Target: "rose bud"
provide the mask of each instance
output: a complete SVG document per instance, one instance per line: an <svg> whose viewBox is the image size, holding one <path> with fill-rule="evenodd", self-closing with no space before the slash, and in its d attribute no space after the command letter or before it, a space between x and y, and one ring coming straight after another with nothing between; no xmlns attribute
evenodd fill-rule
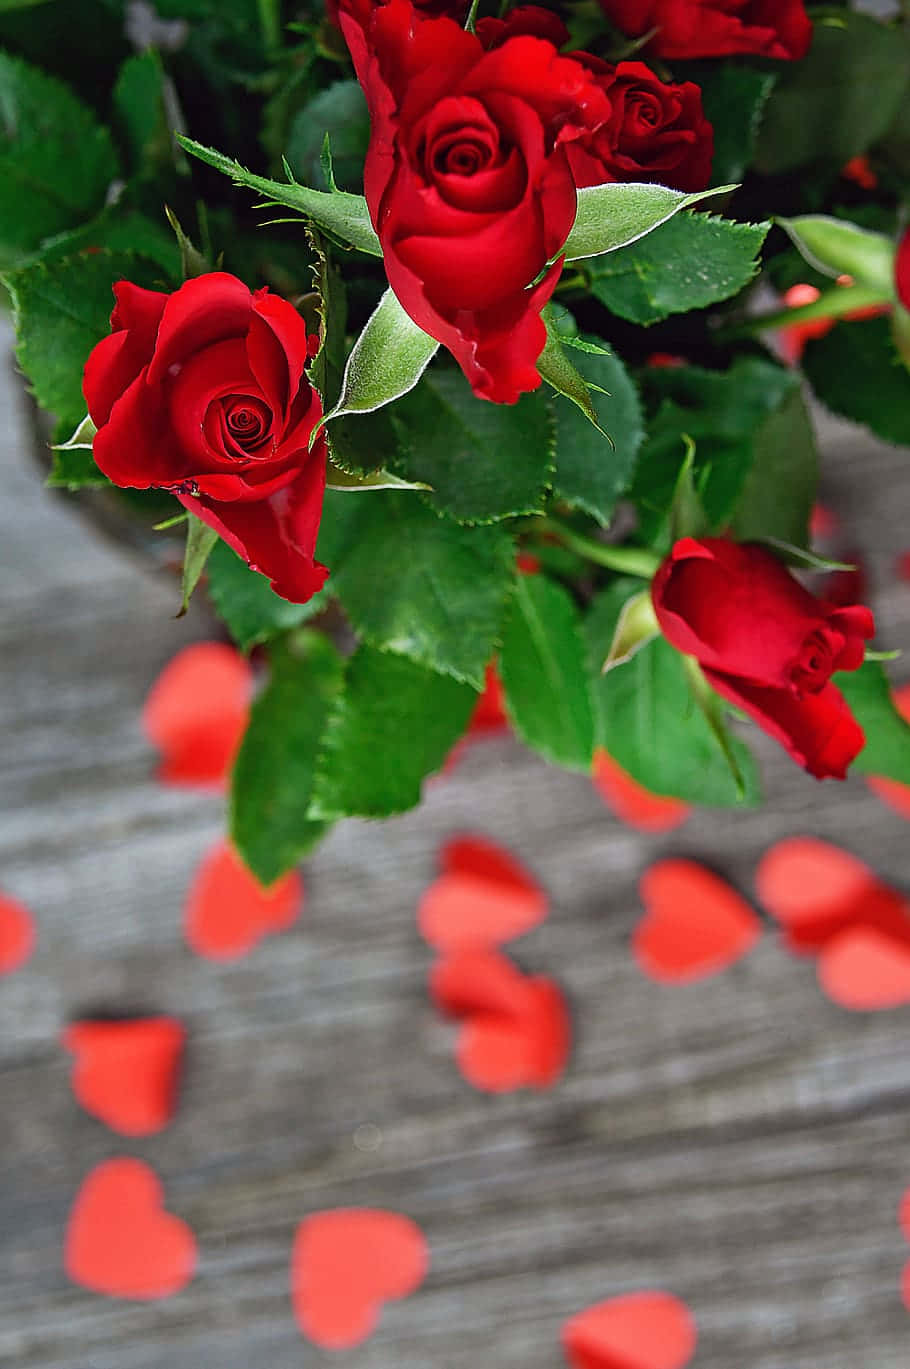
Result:
<svg viewBox="0 0 910 1369"><path fill-rule="evenodd" d="M405 311L422 329L450 350L479 398L510 404L542 382L535 365L547 338L540 312L553 293L563 264L559 254L574 223L577 206L575 185L565 149L572 140L597 128L609 116L608 100L581 63L559 55L553 41L530 34L511 35L488 52L479 38L446 18L426 18L407 0L342 0L340 20L371 115L371 137L365 165L365 197L381 244L389 283Z"/></svg>
<svg viewBox="0 0 910 1369"><path fill-rule="evenodd" d="M642 61L620 62L615 68L586 53L574 53L592 72L608 98L611 112L608 121L588 138L569 144L568 156L578 188L614 181L654 182L687 192L703 191L709 184L713 152L713 127L703 114L701 88L693 82L666 83L658 79Z"/></svg>
<svg viewBox="0 0 910 1369"><path fill-rule="evenodd" d="M723 56L748 53L779 59L797 60L805 56L811 41L812 27L801 0L600 0L601 7L609 20L626 36L639 37L657 29L646 49L658 57L679 59Z"/></svg>
<svg viewBox="0 0 910 1369"><path fill-rule="evenodd" d="M309 452L309 436L322 414L321 400L303 371L317 340L308 338L304 322L291 304L262 288L253 294L237 277L216 271L190 280L171 295L140 288L125 280L115 284L111 334L96 345L85 366L83 388L90 415L98 430L93 447L95 463L119 487L170 489L189 511L213 528L253 568L269 576L276 594L294 602L304 602L320 589L328 572L313 559L326 481L326 446L321 435Z"/></svg>
<svg viewBox="0 0 910 1369"><path fill-rule="evenodd" d="M829 681L833 672L857 670L864 660L864 642L875 633L872 612L864 606L835 606L810 594L765 547L718 538L678 540L652 582L652 601L663 634L676 649L696 658L712 688L748 714L814 776L844 778L847 767L865 745L865 738L839 690Z"/></svg>

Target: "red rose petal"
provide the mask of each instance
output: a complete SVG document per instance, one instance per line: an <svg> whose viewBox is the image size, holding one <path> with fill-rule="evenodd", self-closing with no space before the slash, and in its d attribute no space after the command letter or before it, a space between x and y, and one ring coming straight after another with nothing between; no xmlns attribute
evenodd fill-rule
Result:
<svg viewBox="0 0 910 1369"><path fill-rule="evenodd" d="M414 1292L425 1279L430 1258L425 1237L413 1221L394 1212L355 1208L321 1212L306 1218L297 1229L291 1262L291 1291L295 1317L302 1333L321 1348L337 1350L350 1348L363 1342L376 1329L383 1302L405 1298Z"/></svg>
<svg viewBox="0 0 910 1369"><path fill-rule="evenodd" d="M10 896L0 892L0 975L10 973L20 968L29 958L35 945L35 931L32 916L23 904Z"/></svg>
<svg viewBox="0 0 910 1369"><path fill-rule="evenodd" d="M421 898L417 916L419 932L429 944L446 951L497 945L520 936L544 920L548 911L547 895L521 863L506 850L482 838L462 837L447 843L439 854L443 874L432 883Z"/></svg>
<svg viewBox="0 0 910 1369"><path fill-rule="evenodd" d="M571 1318L563 1327L562 1341L571 1369L681 1369L690 1362L695 1350L697 1338L695 1322L687 1306L673 1295L659 1291L643 1291L617 1297L593 1306Z"/></svg>
<svg viewBox="0 0 910 1369"><path fill-rule="evenodd" d="M73 1024L62 1035L62 1045L75 1055L71 1081L75 1097L85 1110L121 1134L138 1136L152 1134L164 1128L173 1116L180 1060L185 1038L184 1026L174 1018L163 1016L127 1021L86 1021Z"/></svg>
<svg viewBox="0 0 910 1369"><path fill-rule="evenodd" d="M870 926L895 939L910 938L910 921L907 902L900 893L878 879L867 865L847 852L829 843L810 837L792 837L778 843L767 852L760 862L756 874L756 886L759 898L771 914L784 926L786 943L791 949L813 952L819 949L837 933L855 924Z"/></svg>
<svg viewBox="0 0 910 1369"><path fill-rule="evenodd" d="M633 934L633 952L642 972L661 982L685 982L713 974L737 961L753 946L761 933L761 922L752 909L736 891L708 869L691 860L674 859L658 862L645 872L638 887L647 912Z"/></svg>
<svg viewBox="0 0 910 1369"><path fill-rule="evenodd" d="M856 1011L870 1011L888 1009L910 1003L910 942L899 942L871 927L859 925L840 932L820 952L817 970L820 984L827 996L844 1008Z"/></svg>
<svg viewBox="0 0 910 1369"><path fill-rule="evenodd" d="M296 922L303 904L304 890L302 879L297 871L292 871L268 888L260 884L241 861L228 842L221 841L210 850L198 868L187 899L184 928L187 942L199 955L214 959L232 959L246 954L267 934L286 930Z"/></svg>
<svg viewBox="0 0 910 1369"><path fill-rule="evenodd" d="M635 780L601 747L594 754L592 777L593 782L604 801L621 821L640 830L654 832L671 830L687 820L692 810L690 805L678 799L657 795L646 789Z"/></svg>
<svg viewBox="0 0 910 1369"><path fill-rule="evenodd" d="M148 737L163 753L157 777L166 784L223 786L247 725L253 677L249 662L235 649L219 643L206 642L184 648L166 665L148 694L143 711L143 726Z"/></svg>
<svg viewBox="0 0 910 1369"><path fill-rule="evenodd" d="M162 1185L153 1170L141 1161L129 1158L115 1158L97 1166L84 1180L72 1208L64 1242L64 1267L72 1282L108 1296L148 1300L166 1297L181 1290L192 1279L197 1257L195 1236L185 1222L164 1211Z"/></svg>

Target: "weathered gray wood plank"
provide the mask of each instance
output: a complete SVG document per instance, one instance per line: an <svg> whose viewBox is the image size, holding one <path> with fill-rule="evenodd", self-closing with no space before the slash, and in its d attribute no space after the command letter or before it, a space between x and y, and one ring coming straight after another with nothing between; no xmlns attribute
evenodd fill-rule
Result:
<svg viewBox="0 0 910 1369"><path fill-rule="evenodd" d="M907 1369L910 1323L896 1291L906 1249L896 1228L895 1204L910 1179L910 1011L855 1017L828 1005L815 988L811 963L788 957L770 936L735 970L692 989L663 989L642 979L627 953L639 875L648 861L671 851L708 859L749 893L756 860L773 840L800 830L843 843L910 888L907 824L880 806L859 780L817 786L762 743L770 805L761 814L704 814L667 838L641 838L614 823L584 780L549 769L507 739L475 748L415 813L383 825L343 823L306 867L308 906L298 927L230 967L193 958L180 940L181 903L194 866L221 828L222 801L159 788L137 719L147 685L178 646L211 630L200 610L177 624L173 590L92 538L72 507L43 493L17 437L16 395L1 372L10 427L0 459L0 610L2 785L0 796L0 883L36 910L41 944L28 968L0 982L0 1362L26 1369L295 1369L343 1362L302 1342L289 1315L286 1266L295 1222L319 1206L366 1203L402 1209L422 1223L432 1243L433 1272L418 1296L388 1310L376 1338L343 1361L367 1369L553 1369L562 1319L588 1302L639 1286L668 1286L690 1301L701 1327L699 1369ZM508 842L538 872L554 899L551 919L516 948L522 965L557 976L572 999L577 1043L566 1081L551 1094L485 1099L462 1085L451 1060L451 1031L430 1010L424 984L431 957L414 932L414 907L442 839L466 827ZM199 1276L185 1293L159 1306L110 1303L68 1285L60 1268L60 1238L73 1192L91 1165L122 1151L148 1158L163 1175L172 1207L193 1224L202 1250ZM57 1035L69 1017L93 1011L168 1010L186 1018L191 1038L180 1114L164 1136L125 1146L74 1107ZM825 422L826 492L870 554L883 640L910 648L910 588L892 579L893 558L910 540L910 456ZM362 1148L363 1125L378 1128L379 1146Z"/></svg>

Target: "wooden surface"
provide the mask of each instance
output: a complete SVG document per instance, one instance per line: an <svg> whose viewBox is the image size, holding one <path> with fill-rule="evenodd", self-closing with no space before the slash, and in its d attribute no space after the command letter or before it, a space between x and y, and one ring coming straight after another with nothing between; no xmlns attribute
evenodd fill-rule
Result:
<svg viewBox="0 0 910 1369"><path fill-rule="evenodd" d="M182 899L195 866L222 828L221 800L159 787L138 720L143 696L159 669L180 646L212 631L200 610L175 623L175 591L96 540L71 504L43 492L20 439L16 391L0 368L7 436L0 461L0 738L0 885L34 909L41 941L29 967L0 981L0 1363L22 1369L300 1369L336 1364L382 1369L558 1369L563 1318L593 1301L641 1286L668 1287L691 1303L701 1330L698 1369L908 1369L910 1322L896 1291L907 1249L897 1231L895 1207L910 1178L910 1011L851 1016L821 998L811 964L786 955L770 933L741 966L693 988L660 988L641 977L627 951L641 869L663 853L703 857L749 893L756 861L771 842L793 832L812 832L846 845L910 888L909 828L856 781L816 785L769 745L760 745L770 802L762 813L704 813L667 838L642 838L615 823L584 779L550 769L508 739L476 746L414 813L386 824L342 823L306 867L307 907L299 925L234 966L218 967L191 956L180 937ZM489 1099L463 1085L452 1063L452 1032L431 1012L425 987L430 957L414 931L414 908L444 837L467 827L501 839L524 857L552 893L551 919L516 948L523 967L557 976L572 1000L576 1039L570 1071L553 1093ZM351 1355L324 1355L297 1336L287 1298L287 1261L295 1223L315 1208L355 1204L387 1206L415 1217L432 1243L432 1274L416 1297L388 1309L376 1338ZM119 1152L148 1158L164 1177L170 1206L196 1229L202 1261L193 1284L159 1305L110 1302L67 1284L60 1266L61 1235L75 1190L92 1165ZM57 1033L73 1015L154 1010L180 1014L191 1033L179 1116L163 1136L125 1145L74 1106ZM882 641L910 649L910 587L893 580L893 556L910 543L910 454L874 444L858 431L824 426L825 493L871 556Z"/></svg>

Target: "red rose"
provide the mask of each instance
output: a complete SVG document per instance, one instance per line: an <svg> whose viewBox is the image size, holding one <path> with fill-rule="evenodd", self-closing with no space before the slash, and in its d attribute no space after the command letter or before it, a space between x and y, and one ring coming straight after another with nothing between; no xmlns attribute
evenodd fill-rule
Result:
<svg viewBox="0 0 910 1369"><path fill-rule="evenodd" d="M866 740L839 690L829 681L833 672L858 669L864 658L864 641L874 634L872 611L862 606L836 607L810 594L769 551L757 544L737 544L725 538L683 539L677 542L652 581L652 598L661 630L675 648L696 658L712 688L751 716L814 776L845 778L846 768L861 750Z"/></svg>
<svg viewBox="0 0 910 1369"><path fill-rule="evenodd" d="M895 260L895 287L899 302L906 309L910 310L910 227L904 231L897 248Z"/></svg>
<svg viewBox="0 0 910 1369"><path fill-rule="evenodd" d="M558 55L554 43L532 35L513 36L488 53L479 39L446 18L426 19L406 0L376 6L372 0L342 0L341 24L370 108L372 132L365 168L365 192L392 289L411 318L452 352L479 397L508 404L541 383L535 364L547 338L540 313L553 291L563 262L555 260L569 233L577 211L575 187L565 150L571 140L599 126L610 113L606 98L580 63Z"/></svg>
<svg viewBox="0 0 910 1369"><path fill-rule="evenodd" d="M805 56L811 42L811 23L800 0L599 0L607 16L623 34L638 38L656 28L657 32L647 45L650 52L661 57L682 59L752 53L774 58L795 60Z"/></svg>
<svg viewBox="0 0 910 1369"><path fill-rule="evenodd" d="M530 35L546 39L559 49L568 41L569 32L562 20L552 11L533 5L513 7L503 18L493 17L484 17L477 20L475 31L484 48L490 50L501 45L507 38L523 35Z"/></svg>
<svg viewBox="0 0 910 1369"><path fill-rule="evenodd" d="M94 459L115 485L140 488L159 487L172 490L185 507L209 525L254 568L268 575L276 592L290 601L305 602L322 586L328 572L313 559L325 487L326 449L322 435L308 452L308 439L323 410L303 371L312 348L302 319L289 303L263 289L253 293L236 277L216 271L190 280L172 294L148 291L123 280L116 284L111 334L96 345L85 366L83 389L95 426Z"/></svg>
<svg viewBox="0 0 910 1369"><path fill-rule="evenodd" d="M713 127L704 115L700 87L692 82L665 83L658 79L643 62L622 62L612 68L587 54L572 54L589 66L610 101L610 119L589 138L569 145L568 156L578 188L614 181L652 181L687 192L703 191L709 184L713 151Z"/></svg>

